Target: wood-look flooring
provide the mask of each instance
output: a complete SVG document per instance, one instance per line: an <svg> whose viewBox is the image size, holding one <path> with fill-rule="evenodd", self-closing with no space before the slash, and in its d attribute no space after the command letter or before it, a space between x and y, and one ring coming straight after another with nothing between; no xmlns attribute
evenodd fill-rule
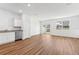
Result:
<svg viewBox="0 0 79 59"><path fill-rule="evenodd" d="M0 55L78 55L79 53L79 39L73 38L60 37L48 35L46 33L45 35L41 35L33 36L32 38L24 40L17 41L12 43L1 45L0 46Z"/></svg>

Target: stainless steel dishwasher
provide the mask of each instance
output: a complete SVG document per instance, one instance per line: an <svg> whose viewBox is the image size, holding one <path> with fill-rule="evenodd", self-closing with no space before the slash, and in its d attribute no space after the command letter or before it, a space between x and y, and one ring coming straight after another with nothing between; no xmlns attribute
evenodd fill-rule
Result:
<svg viewBox="0 0 79 59"><path fill-rule="evenodd" d="M16 30L15 33L15 40L19 40L22 39L22 30Z"/></svg>

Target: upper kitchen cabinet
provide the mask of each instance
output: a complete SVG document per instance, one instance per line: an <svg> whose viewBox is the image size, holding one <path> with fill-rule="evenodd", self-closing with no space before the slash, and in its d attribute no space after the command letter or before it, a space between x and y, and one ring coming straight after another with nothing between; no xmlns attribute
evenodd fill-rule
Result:
<svg viewBox="0 0 79 59"><path fill-rule="evenodd" d="M14 19L14 27L21 27L22 25L22 20L21 15L17 15Z"/></svg>
<svg viewBox="0 0 79 59"><path fill-rule="evenodd" d="M0 9L0 30L5 30L11 28L13 25L13 20L14 14L6 10L2 9Z"/></svg>

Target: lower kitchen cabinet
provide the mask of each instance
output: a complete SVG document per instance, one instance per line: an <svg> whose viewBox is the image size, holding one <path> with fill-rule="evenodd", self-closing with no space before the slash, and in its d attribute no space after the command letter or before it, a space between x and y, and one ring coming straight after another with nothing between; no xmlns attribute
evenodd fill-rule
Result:
<svg viewBox="0 0 79 59"><path fill-rule="evenodd" d="M0 33L0 45L3 44L11 42L14 42L15 40L15 32L4 32Z"/></svg>

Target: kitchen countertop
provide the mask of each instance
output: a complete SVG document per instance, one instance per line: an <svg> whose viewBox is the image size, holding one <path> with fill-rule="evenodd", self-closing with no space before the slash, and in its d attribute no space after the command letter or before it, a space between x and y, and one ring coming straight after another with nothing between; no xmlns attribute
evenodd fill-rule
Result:
<svg viewBox="0 0 79 59"><path fill-rule="evenodd" d="M0 30L0 33L11 32L22 31L24 30Z"/></svg>

